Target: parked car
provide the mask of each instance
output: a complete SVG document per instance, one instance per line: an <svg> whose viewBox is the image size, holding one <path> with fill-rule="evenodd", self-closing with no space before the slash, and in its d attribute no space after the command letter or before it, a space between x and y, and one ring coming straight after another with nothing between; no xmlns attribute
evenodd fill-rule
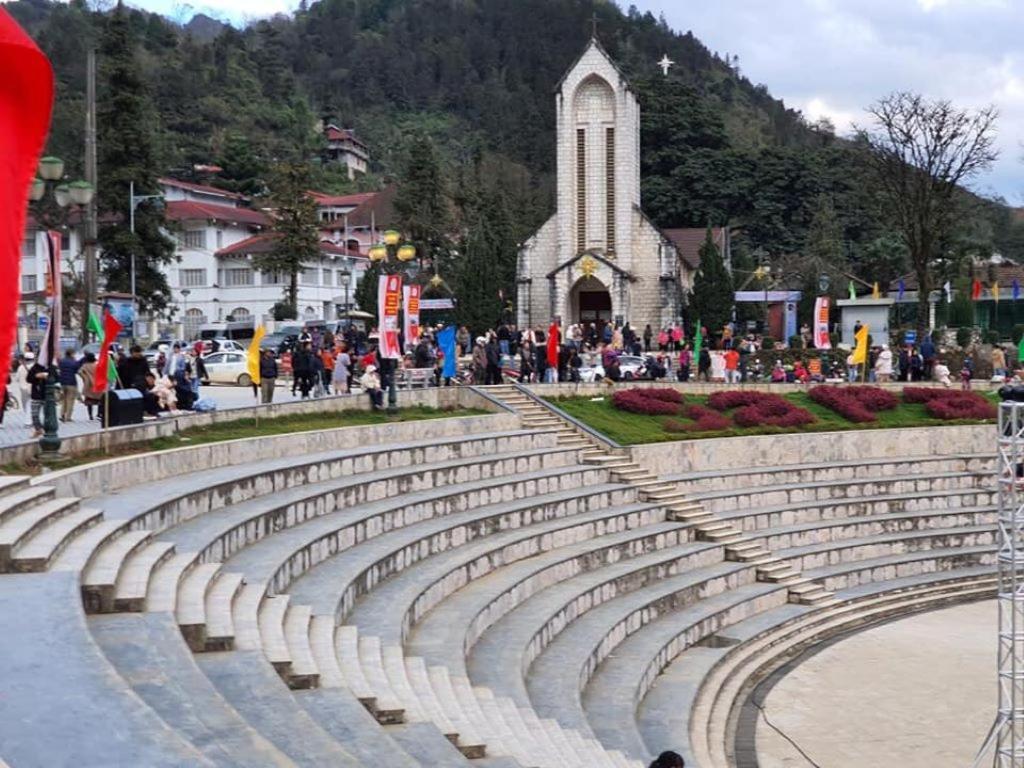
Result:
<svg viewBox="0 0 1024 768"><path fill-rule="evenodd" d="M646 378L645 358L629 355L621 355L619 359L621 380L627 381ZM580 368L581 381L586 382L601 381L604 377L604 369L600 362L592 366Z"/></svg>
<svg viewBox="0 0 1024 768"><path fill-rule="evenodd" d="M218 338L210 340L203 340L204 358L212 353L215 341L217 346L216 352L240 352L245 353L248 348L236 341L224 338Z"/></svg>
<svg viewBox="0 0 1024 768"><path fill-rule="evenodd" d="M144 349L143 354L147 361L152 365L159 355L160 347L165 346L168 354L172 351L175 343L186 347L187 343L183 340L167 339L159 339L152 342Z"/></svg>
<svg viewBox="0 0 1024 768"><path fill-rule="evenodd" d="M239 351L220 351L206 355L203 359L206 370L206 378L202 383L207 384L216 383L249 386L253 383L247 368L247 355Z"/></svg>
<svg viewBox="0 0 1024 768"><path fill-rule="evenodd" d="M291 345L288 341L288 337L284 334L278 333L264 335L260 342L260 350L271 349L276 356L290 350Z"/></svg>

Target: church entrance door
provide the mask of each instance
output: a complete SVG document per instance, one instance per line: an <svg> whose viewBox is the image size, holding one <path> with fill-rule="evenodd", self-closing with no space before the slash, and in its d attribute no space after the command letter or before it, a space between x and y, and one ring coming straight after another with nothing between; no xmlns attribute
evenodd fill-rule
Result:
<svg viewBox="0 0 1024 768"><path fill-rule="evenodd" d="M578 282L573 288L570 297L571 316L574 322L585 326L594 325L599 331L604 324L612 321L612 304L610 294L602 282L594 278L590 278Z"/></svg>

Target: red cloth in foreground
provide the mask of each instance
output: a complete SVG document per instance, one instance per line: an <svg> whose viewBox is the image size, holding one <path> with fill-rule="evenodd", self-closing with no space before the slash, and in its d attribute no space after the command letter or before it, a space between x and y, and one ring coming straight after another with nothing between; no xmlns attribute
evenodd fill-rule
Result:
<svg viewBox="0 0 1024 768"><path fill-rule="evenodd" d="M0 102L0 276L0 402L6 384L11 352L16 337L17 313L20 289L20 247L24 234L29 189L49 128L53 97L53 76L49 61L5 10L0 6Z"/></svg>
<svg viewBox="0 0 1024 768"><path fill-rule="evenodd" d="M108 377L109 365L103 361L109 361L110 348L123 328L122 324L107 310L104 317L104 336L102 341L94 379L94 392L98 393L105 392L109 385Z"/></svg>
<svg viewBox="0 0 1024 768"><path fill-rule="evenodd" d="M558 355L560 343L560 329L557 322L553 322L549 327L547 341L546 354L548 365L557 369L558 363Z"/></svg>

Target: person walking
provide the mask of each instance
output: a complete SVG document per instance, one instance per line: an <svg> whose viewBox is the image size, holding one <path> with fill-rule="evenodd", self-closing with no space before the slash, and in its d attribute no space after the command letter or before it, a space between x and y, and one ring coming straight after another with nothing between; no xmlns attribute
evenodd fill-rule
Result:
<svg viewBox="0 0 1024 768"><path fill-rule="evenodd" d="M42 409L44 405L47 380L49 375L47 369L36 360L34 354L30 352L25 355L26 360L34 361L28 371L28 380L30 384L30 408L33 431L33 437L40 437L43 433Z"/></svg>
<svg viewBox="0 0 1024 768"><path fill-rule="evenodd" d="M724 354L725 370L725 375L726 383L730 384L739 383L739 378L738 368L739 360L739 353L737 350L729 347Z"/></svg>
<svg viewBox="0 0 1024 768"><path fill-rule="evenodd" d="M333 343L328 347L325 342L325 346L320 352L320 357L322 361L323 369L322 377L325 393L329 394L334 380L334 374L336 354Z"/></svg>
<svg viewBox="0 0 1024 768"><path fill-rule="evenodd" d="M61 409L60 422L70 422L72 418L74 405L78 396L78 382L77 375L80 365L75 357L74 350L68 348L58 365L58 379L61 389Z"/></svg>
<svg viewBox="0 0 1024 768"><path fill-rule="evenodd" d="M30 359L34 358L34 354L29 351L17 362L17 367L14 373L14 383L18 386L20 403L24 418L24 424L31 427L30 404L30 383L28 377L28 372L31 365Z"/></svg>
<svg viewBox="0 0 1024 768"><path fill-rule="evenodd" d="M893 357L892 352L888 345L883 345L877 356L875 364L875 371L878 382L883 383L890 382L893 374Z"/></svg>
<svg viewBox="0 0 1024 768"><path fill-rule="evenodd" d="M334 394L347 394L349 391L349 370L351 366L351 359L347 351L347 346L343 343L334 359L333 375L333 382Z"/></svg>
<svg viewBox="0 0 1024 768"><path fill-rule="evenodd" d="M650 353L653 334L652 328L650 324L647 324L644 329L643 334L644 353Z"/></svg>
<svg viewBox="0 0 1024 768"><path fill-rule="evenodd" d="M478 385L487 383L486 379L487 375L487 355L485 347L487 340L483 337L477 337L472 353L472 362L473 382Z"/></svg>
<svg viewBox="0 0 1024 768"><path fill-rule="evenodd" d="M311 343L307 341L301 344L300 348L293 354L292 366L294 381L293 392L294 394L294 385L298 387L302 399L308 399L313 386L314 358L311 348Z"/></svg>
<svg viewBox="0 0 1024 768"><path fill-rule="evenodd" d="M272 402L276 385L276 379L278 376L278 366L271 349L267 348L262 350L259 362L260 384L261 404L268 404Z"/></svg>
<svg viewBox="0 0 1024 768"><path fill-rule="evenodd" d="M499 343L492 334L485 347L486 363L486 369L485 384L492 385L500 385L502 382L501 369L501 349Z"/></svg>
<svg viewBox="0 0 1024 768"><path fill-rule="evenodd" d="M993 346L991 355L992 373L993 377L1006 378L1007 374L1006 354L998 344Z"/></svg>
<svg viewBox="0 0 1024 768"><path fill-rule="evenodd" d="M458 355L464 355L469 354L471 342L471 335L468 329L465 325L461 325L456 334L456 340L458 348Z"/></svg>

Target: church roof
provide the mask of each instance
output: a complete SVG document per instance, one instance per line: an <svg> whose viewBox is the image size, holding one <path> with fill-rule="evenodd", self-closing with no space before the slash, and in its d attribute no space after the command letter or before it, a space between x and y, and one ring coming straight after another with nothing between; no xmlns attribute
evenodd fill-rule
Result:
<svg viewBox="0 0 1024 768"><path fill-rule="evenodd" d="M563 85L566 79L569 75L579 64L583 58L591 48L595 48L609 63L614 69L628 90L633 90L627 77L612 57L602 45L596 36L592 36L588 44L567 69L554 87L553 92L557 93L561 91Z"/></svg>
<svg viewBox="0 0 1024 768"><path fill-rule="evenodd" d="M589 256L606 265L615 272L623 276L630 281L635 280L632 274L620 266L612 259L607 258L598 251L589 250L578 254L564 262L548 273L546 277L550 279L563 270L566 269L581 259L585 256Z"/></svg>
<svg viewBox="0 0 1024 768"><path fill-rule="evenodd" d="M661 229L662 234L676 247L679 256L691 271L695 271L699 267L700 261L699 250L705 239L707 230L703 227L697 228L681 228ZM725 252L729 240L727 228L712 228L712 237L724 258L728 258Z"/></svg>

